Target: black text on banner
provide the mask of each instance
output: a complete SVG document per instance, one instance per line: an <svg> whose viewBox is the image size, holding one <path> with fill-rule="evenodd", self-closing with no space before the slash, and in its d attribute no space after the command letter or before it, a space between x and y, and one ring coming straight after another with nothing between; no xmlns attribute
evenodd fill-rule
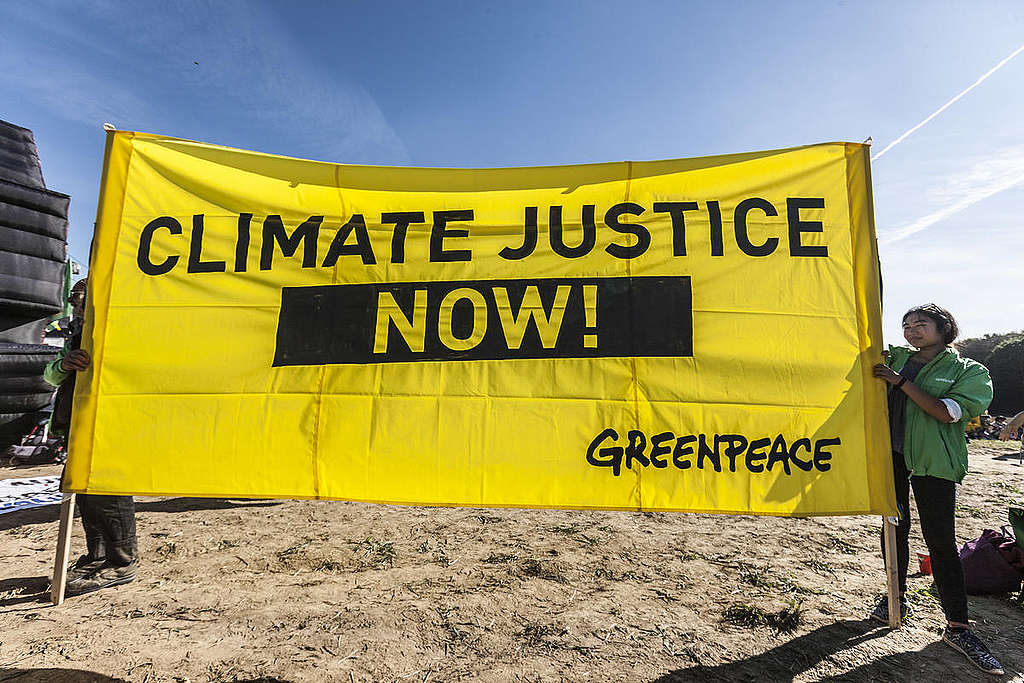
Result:
<svg viewBox="0 0 1024 683"><path fill-rule="evenodd" d="M690 277L651 277L568 278L360 284L283 288L273 366L558 358L631 357L683 357L692 356L692 305Z"/></svg>

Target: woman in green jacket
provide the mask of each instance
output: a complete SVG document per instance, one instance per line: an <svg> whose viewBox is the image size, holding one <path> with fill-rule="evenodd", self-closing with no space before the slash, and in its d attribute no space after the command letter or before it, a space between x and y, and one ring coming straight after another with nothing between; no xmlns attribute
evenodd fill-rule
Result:
<svg viewBox="0 0 1024 683"><path fill-rule="evenodd" d="M923 535L930 554L934 579L948 624L942 640L965 656L986 673L1003 674L1000 664L968 626L967 601L963 572L959 559L955 534L955 487L967 473L967 448L963 424L986 410L992 398L992 383L985 366L960 356L951 346L959 331L952 314L933 303L913 308L903 316L903 335L913 348L891 347L886 363L874 366L873 376L889 383L889 413L899 520L896 536L901 618L909 612L905 597L909 557L909 489L913 487ZM883 599L870 616L887 624L889 615L888 599Z"/></svg>

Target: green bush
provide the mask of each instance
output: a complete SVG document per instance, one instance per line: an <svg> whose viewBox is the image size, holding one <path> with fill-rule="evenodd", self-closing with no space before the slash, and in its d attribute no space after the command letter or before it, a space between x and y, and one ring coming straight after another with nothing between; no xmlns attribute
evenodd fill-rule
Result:
<svg viewBox="0 0 1024 683"><path fill-rule="evenodd" d="M1024 334L1016 332L1002 334L987 334L982 337L964 339L956 342L956 347L961 355L977 361L987 366L989 358L996 347L1006 341L1020 338L1024 338Z"/></svg>
<svg viewBox="0 0 1024 683"><path fill-rule="evenodd" d="M994 384L994 398L989 410L990 413L1000 415L1013 415L1024 409L1024 336L1004 340L992 350L985 363L989 369Z"/></svg>

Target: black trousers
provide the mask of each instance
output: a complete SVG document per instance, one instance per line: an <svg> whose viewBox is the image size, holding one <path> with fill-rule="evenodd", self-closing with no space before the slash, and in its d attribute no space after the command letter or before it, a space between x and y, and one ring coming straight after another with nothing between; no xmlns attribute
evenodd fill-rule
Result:
<svg viewBox="0 0 1024 683"><path fill-rule="evenodd" d="M136 560L138 552L134 499L130 496L79 494L76 498L86 536L88 555L91 560L103 559L112 564L120 566L128 565Z"/></svg>
<svg viewBox="0 0 1024 683"><path fill-rule="evenodd" d="M949 621L963 623L968 622L967 601L963 571L959 558L955 535L955 503L956 485L953 481L927 476L909 476L902 453L893 452L893 461L897 500L901 519L896 530L896 548L900 592L905 594L909 560L909 539L911 520L909 505L909 492L912 485L919 515L922 534L929 551L933 575L945 616ZM882 537L882 554L885 559L884 531Z"/></svg>

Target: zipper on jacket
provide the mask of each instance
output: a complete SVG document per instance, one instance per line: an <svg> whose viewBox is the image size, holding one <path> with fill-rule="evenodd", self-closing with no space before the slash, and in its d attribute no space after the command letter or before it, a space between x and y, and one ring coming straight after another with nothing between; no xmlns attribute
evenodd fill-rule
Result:
<svg viewBox="0 0 1024 683"><path fill-rule="evenodd" d="M949 351L949 346L941 351L921 368L915 378L914 383L920 388L920 381L927 378L927 373L932 366ZM911 430L906 429L910 426L909 416L905 406L905 422L904 453L905 461L907 451L908 441L905 434ZM944 438L940 436L953 472L957 471L952 461L952 456L946 443ZM908 355L900 369L895 371L900 374L907 364L916 354L915 352ZM913 401L907 396L907 406ZM910 472L909 476L913 476L913 468L908 468ZM919 411L927 415L920 407L915 405ZM911 459L916 461L916 457Z"/></svg>
<svg viewBox="0 0 1024 683"><path fill-rule="evenodd" d="M951 472L955 478L957 471L957 466L954 461L954 457L946 441L945 433L940 432L939 436L947 455L948 460L951 468Z"/></svg>

